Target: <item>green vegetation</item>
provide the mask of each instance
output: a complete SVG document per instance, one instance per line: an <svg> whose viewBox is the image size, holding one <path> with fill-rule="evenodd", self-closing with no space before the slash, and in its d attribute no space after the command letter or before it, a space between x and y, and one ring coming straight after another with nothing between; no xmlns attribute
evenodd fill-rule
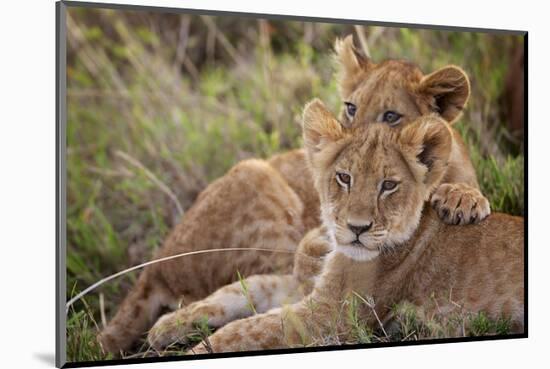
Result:
<svg viewBox="0 0 550 369"><path fill-rule="evenodd" d="M96 335L98 330L98 325L89 306L83 298L83 307L77 311L73 309L70 311L67 322L67 330L69 333L67 341L67 357L74 361L90 361L111 359L110 354L105 355L96 339Z"/></svg>
<svg viewBox="0 0 550 369"><path fill-rule="evenodd" d="M463 311L457 304L453 306L453 302L447 302L455 308L451 312L439 313L436 306L432 306L431 313L427 314L424 310L418 308L408 303L400 303L394 307L394 320L391 335L391 341L415 340L426 338L467 337L494 335L504 335L510 333L510 323L508 319L501 318L496 321L489 320L484 313L471 314L473 313Z"/></svg>
<svg viewBox="0 0 550 369"><path fill-rule="evenodd" d="M68 211L67 294L68 298L105 276L148 259L204 187L240 160L251 157L263 158L301 145L299 121L302 106L313 97L319 97L336 113L341 105L333 75L331 48L335 37L355 32L353 26L190 16L131 12L95 11L88 9L70 9L68 19L68 120L67 133L68 159ZM364 27L373 59L404 58L415 61L426 73L450 63L462 66L471 76L473 93L467 110L458 127L468 145L484 193L490 198L494 210L523 215L523 149L508 138L497 101L503 89L509 49L520 40L510 36L372 27ZM74 305L68 316L68 359L72 361L106 359L94 338L102 313L109 318L134 279L136 274L130 274L109 283ZM433 330L420 336L409 333L419 330L412 315L402 325L401 340L437 336ZM374 333L361 325L351 309L349 318L354 321L358 342L372 342ZM471 332L483 334L496 328L479 317ZM105 296L104 312L100 307L98 292ZM146 348L134 355L147 355Z"/></svg>
<svg viewBox="0 0 550 369"><path fill-rule="evenodd" d="M238 270L237 273L237 277L241 287L241 292L245 297L247 301L247 307L254 315L257 314L253 301L250 295L249 288L245 278L244 279Z"/></svg>

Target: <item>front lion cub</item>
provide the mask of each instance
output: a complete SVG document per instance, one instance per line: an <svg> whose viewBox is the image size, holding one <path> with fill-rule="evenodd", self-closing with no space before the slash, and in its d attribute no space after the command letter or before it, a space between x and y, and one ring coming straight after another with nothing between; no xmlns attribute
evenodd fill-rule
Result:
<svg viewBox="0 0 550 369"><path fill-rule="evenodd" d="M303 120L304 140L316 188L319 192L326 238L320 235L311 242L326 242L330 250L312 292L300 302L228 324L209 337L208 350L219 352L259 350L310 345L313 338L337 332L340 342L347 342L350 330L342 313L343 302L353 294L374 297L376 315L367 306L359 307L359 319L371 325L390 320L392 304L405 301L427 309L435 300L438 311L447 311L458 304L467 312L485 312L491 320L503 317L511 320L513 332L522 332L524 325L524 219L500 213L493 214L480 223L462 227L446 225L426 202L444 177L451 149L451 130L442 119L434 115L425 116L398 131L383 124L359 125L347 128L339 123L318 99L306 107ZM197 345L192 353L207 353L205 345Z"/></svg>

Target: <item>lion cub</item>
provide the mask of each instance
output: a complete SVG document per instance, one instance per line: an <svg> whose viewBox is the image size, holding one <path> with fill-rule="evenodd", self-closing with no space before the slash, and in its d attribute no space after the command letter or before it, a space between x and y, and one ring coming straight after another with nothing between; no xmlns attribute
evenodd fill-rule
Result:
<svg viewBox="0 0 550 369"><path fill-rule="evenodd" d="M271 253L254 250L221 252L182 258L150 266L145 269L99 338L104 350L113 353L128 350L153 325L164 308L175 309L180 303L185 306L204 298L221 287L234 281L238 270L243 277L258 274L289 274L293 267L293 253L306 233L320 225L319 200L306 159L305 150L294 150L274 156L268 160L247 160L237 164L226 174L209 185L186 212L181 221L172 231L156 254L157 258L198 250L228 248L259 248L286 251L290 253ZM350 36L335 43L335 57L338 63L338 83L343 103L342 122L347 127L361 127L372 122L381 122L399 131L421 116L433 113L451 123L457 120L469 98L470 87L467 75L459 67L447 66L425 75L414 64L396 59L376 63L362 55L354 46ZM445 176L430 201L446 223L463 225L478 222L490 213L489 201L480 193L475 173L459 134L453 130L450 156Z"/></svg>
<svg viewBox="0 0 550 369"><path fill-rule="evenodd" d="M497 213L478 224L461 227L450 226L441 221L436 212L425 203L444 177L450 154L452 134L447 124L435 115L425 116L398 131L383 124L360 125L347 128L339 123L317 99L306 107L303 121L304 141L316 188L319 192L325 236L320 233L312 241L326 243L327 254L322 271L315 283L312 293L299 302L248 318L231 322L209 337L208 350L223 352L268 349L311 344L311 337L336 330L342 343L350 332L341 316L342 303L352 294L374 297L377 318L386 323L391 316L391 305L405 300L425 308L436 299L438 311L445 311L457 303L467 312L483 311L492 319L503 317L509 318L514 332L522 332L524 325L524 218ZM375 314L365 306L360 312L360 319L370 324L376 323ZM207 346L197 345L192 353L207 353Z"/></svg>

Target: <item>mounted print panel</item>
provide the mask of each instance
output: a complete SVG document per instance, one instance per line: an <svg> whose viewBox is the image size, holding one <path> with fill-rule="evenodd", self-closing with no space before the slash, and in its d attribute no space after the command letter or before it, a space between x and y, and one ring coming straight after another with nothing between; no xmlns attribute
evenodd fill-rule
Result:
<svg viewBox="0 0 550 369"><path fill-rule="evenodd" d="M70 2L57 3L58 66L58 247L57 366L71 367L326 350L376 348L399 345L527 337L525 184L527 32L284 16Z"/></svg>

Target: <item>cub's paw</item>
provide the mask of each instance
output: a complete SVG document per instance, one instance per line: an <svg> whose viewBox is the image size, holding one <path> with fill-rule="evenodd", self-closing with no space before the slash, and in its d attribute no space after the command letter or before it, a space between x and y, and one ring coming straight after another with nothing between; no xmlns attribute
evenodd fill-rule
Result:
<svg viewBox="0 0 550 369"><path fill-rule="evenodd" d="M480 222L490 214L490 207L489 202L482 194L479 190L469 185L461 183L453 183L451 184L444 184L440 185L431 198L431 205L437 212L440 217L446 224L461 225Z"/></svg>
<svg viewBox="0 0 550 369"><path fill-rule="evenodd" d="M300 283L313 282L316 276L320 274L323 264L324 257L332 250L332 246L324 233L317 228L307 234L302 240L299 245L294 258L294 266L293 273Z"/></svg>
<svg viewBox="0 0 550 369"><path fill-rule="evenodd" d="M213 350L209 347L207 343L203 342L201 342L187 351L185 355L195 355L208 354L213 352Z"/></svg>
<svg viewBox="0 0 550 369"><path fill-rule="evenodd" d="M118 327L110 325L97 335L97 340L101 347L104 352L112 354L117 357L124 351L130 348L132 343L123 335L119 333Z"/></svg>
<svg viewBox="0 0 550 369"><path fill-rule="evenodd" d="M165 348L173 344L184 344L188 342L187 335L193 331L193 326L192 322L186 321L178 311L170 313L166 314L161 317L150 330L147 338L149 345L158 351L161 351Z"/></svg>

